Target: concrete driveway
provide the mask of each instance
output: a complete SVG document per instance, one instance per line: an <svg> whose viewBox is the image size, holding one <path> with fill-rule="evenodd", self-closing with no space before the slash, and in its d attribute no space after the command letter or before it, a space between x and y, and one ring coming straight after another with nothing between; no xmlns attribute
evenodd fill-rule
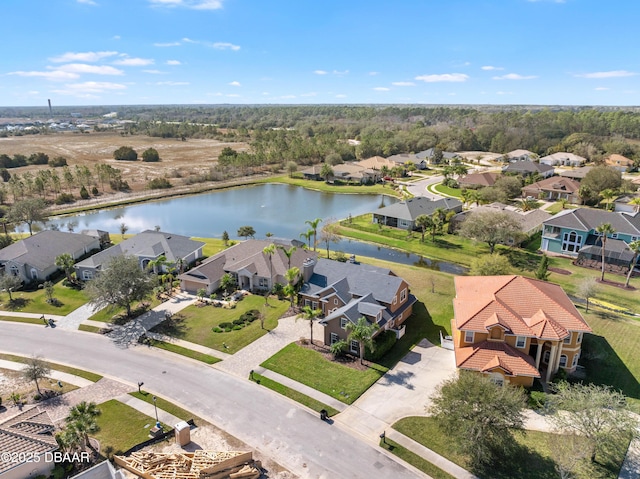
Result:
<svg viewBox="0 0 640 479"><path fill-rule="evenodd" d="M392 369L388 372L350 407L336 417L337 421L351 427L370 440L376 440L381 432L403 417L414 415L424 415L431 396L438 385L455 374L454 352L434 345L424 339Z"/></svg>

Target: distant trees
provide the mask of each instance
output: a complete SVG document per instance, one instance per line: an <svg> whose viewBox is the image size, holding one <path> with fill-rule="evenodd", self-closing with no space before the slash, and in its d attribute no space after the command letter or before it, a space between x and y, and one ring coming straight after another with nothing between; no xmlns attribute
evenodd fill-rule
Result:
<svg viewBox="0 0 640 479"><path fill-rule="evenodd" d="M132 148L127 146L123 146L114 151L113 156L115 160L135 161L138 159L138 155L136 151Z"/></svg>
<svg viewBox="0 0 640 479"><path fill-rule="evenodd" d="M605 166L599 166L592 169L588 172L580 183L580 188L588 192L588 197L592 197L596 198L605 189L615 190L619 189L622 183L622 176L621 172L613 168Z"/></svg>

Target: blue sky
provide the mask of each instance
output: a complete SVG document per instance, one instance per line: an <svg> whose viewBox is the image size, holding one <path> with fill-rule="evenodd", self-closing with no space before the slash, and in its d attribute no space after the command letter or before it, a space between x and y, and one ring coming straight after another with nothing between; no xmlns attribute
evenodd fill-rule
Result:
<svg viewBox="0 0 640 479"><path fill-rule="evenodd" d="M49 97L54 105L165 104L351 104L374 103L623 105L640 105L640 36L636 35L640 2L632 0L395 0L2 0L3 50L0 59L0 106L45 106Z"/></svg>

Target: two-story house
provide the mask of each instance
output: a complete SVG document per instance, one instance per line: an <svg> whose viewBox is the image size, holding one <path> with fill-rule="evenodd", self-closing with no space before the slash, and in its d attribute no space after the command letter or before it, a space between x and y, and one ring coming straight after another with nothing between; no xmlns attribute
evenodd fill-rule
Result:
<svg viewBox="0 0 640 479"><path fill-rule="evenodd" d="M388 206L381 208L372 213L372 222L386 226L409 230L409 231L418 229L415 223L417 217L422 215L431 216L438 209L442 209L447 213L451 212L460 213L463 205L461 201L455 198L443 198L436 200L432 200L426 197L419 196L394 203Z"/></svg>
<svg viewBox="0 0 640 479"><path fill-rule="evenodd" d="M324 344L329 345L342 339L346 340L349 336L346 327L349 322L356 323L360 317L365 317L369 322L377 324L379 328L376 335L383 331L392 329L399 338L404 334L404 322L411 315L416 298L411 294L407 282L394 274L391 270L364 264L310 258L304 263L302 271L303 279L303 286L300 292L300 304L321 310L323 318L318 323L324 327ZM349 350L354 354L358 353L358 343L352 340L349 345Z"/></svg>
<svg viewBox="0 0 640 479"><path fill-rule="evenodd" d="M620 254L630 242L640 240L640 213L613 212L586 208L577 208L575 209L562 211L543 222L541 250L548 253L578 258L580 254L590 254L590 250L597 249L601 257L601 235L595 230L599 226L606 223L613 225L614 233L609 235L605 247L605 262L619 267ZM630 253L623 256L627 258L625 266L627 270L634 255Z"/></svg>
<svg viewBox="0 0 640 479"><path fill-rule="evenodd" d="M479 372L499 384L509 383L528 387L532 386L536 377L548 382L560 368L572 373L578 365L584 333L590 333L591 329L560 286L547 282L515 275L499 276L457 276L455 280L454 317L452 321L452 333L457 368Z"/></svg>

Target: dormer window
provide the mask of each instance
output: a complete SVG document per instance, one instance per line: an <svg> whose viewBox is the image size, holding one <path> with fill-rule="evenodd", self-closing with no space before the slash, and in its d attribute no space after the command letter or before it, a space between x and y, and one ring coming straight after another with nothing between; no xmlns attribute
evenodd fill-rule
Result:
<svg viewBox="0 0 640 479"><path fill-rule="evenodd" d="M472 331L465 331L465 342L468 343L473 343L474 337L474 332Z"/></svg>

